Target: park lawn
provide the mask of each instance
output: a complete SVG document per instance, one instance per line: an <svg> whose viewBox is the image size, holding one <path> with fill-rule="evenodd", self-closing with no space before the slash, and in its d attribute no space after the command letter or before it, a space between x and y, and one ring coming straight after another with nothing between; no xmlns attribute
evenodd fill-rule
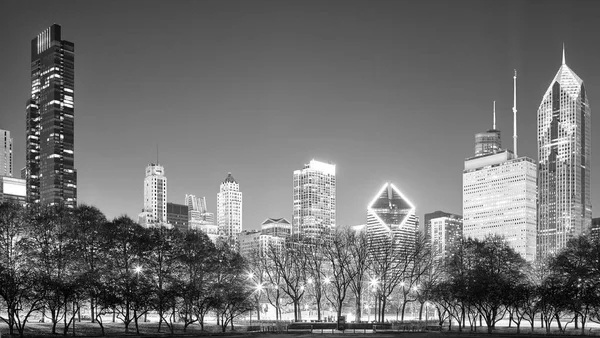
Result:
<svg viewBox="0 0 600 338"><path fill-rule="evenodd" d="M205 325L205 331L200 330L200 326L196 324L188 326L187 332L183 333L183 324L175 324L173 335L163 323L161 332L158 332L158 323L154 322L146 323L139 323L141 337L190 337L209 336L232 337L244 337L253 338L257 337L280 338L299 338L318 337L325 338L345 336L372 338L374 333L353 333L349 330L343 333L339 331L331 333L284 332L280 333L260 332L247 332L244 325L236 326L234 331L221 332L221 328L213 324ZM490 337L486 327L478 327L478 332L459 331L427 332L380 332L375 335L383 337L428 338L479 338ZM57 335L51 335L51 323L39 323L35 322L27 325L25 333L25 337L34 337L38 338L62 336L62 325L57 325ZM86 322L75 322L75 329L76 335L82 337L101 337L101 330L98 324ZM134 323L130 327L130 332L126 334L122 323L118 322L114 323L110 322L104 324L107 337L136 337ZM514 338L520 336L533 336L529 327L522 327L520 335L516 335L516 328L499 327L490 335L496 338ZM552 329L552 338L568 337L572 338L575 335L580 335L581 331L570 327L565 334L559 334L557 329ZM0 332L3 338L8 337L8 329L6 324L0 324ZM594 327L592 331L586 330L586 335L600 336L600 328ZM546 330L536 327L534 336L544 335ZM73 336L72 327L69 331L68 336Z"/></svg>

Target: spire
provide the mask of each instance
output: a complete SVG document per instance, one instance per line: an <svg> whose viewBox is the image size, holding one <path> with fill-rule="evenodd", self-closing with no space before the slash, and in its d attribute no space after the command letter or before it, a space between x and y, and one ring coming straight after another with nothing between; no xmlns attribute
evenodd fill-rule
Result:
<svg viewBox="0 0 600 338"><path fill-rule="evenodd" d="M517 119L516 98L516 88L517 72L515 68L514 72L513 83L513 109L512 107L514 118L513 125L514 131L513 140L514 144L513 148L515 158L517 158L518 157L517 152Z"/></svg>
<svg viewBox="0 0 600 338"><path fill-rule="evenodd" d="M562 65L566 65L565 51L565 47L563 42L562 57Z"/></svg>
<svg viewBox="0 0 600 338"><path fill-rule="evenodd" d="M493 130L496 130L496 114L495 105L495 101L493 101Z"/></svg>

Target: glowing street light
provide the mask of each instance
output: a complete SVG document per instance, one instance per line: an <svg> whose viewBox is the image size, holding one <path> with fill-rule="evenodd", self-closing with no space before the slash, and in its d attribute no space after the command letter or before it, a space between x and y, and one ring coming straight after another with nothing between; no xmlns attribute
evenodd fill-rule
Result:
<svg viewBox="0 0 600 338"><path fill-rule="evenodd" d="M260 283L256 285L255 288L257 292L261 292L263 290L263 286L262 283Z"/></svg>
<svg viewBox="0 0 600 338"><path fill-rule="evenodd" d="M139 273L143 271L143 270L142 266L139 265L135 267L134 270L137 275L139 275Z"/></svg>
<svg viewBox="0 0 600 338"><path fill-rule="evenodd" d="M325 284L329 284L330 282L330 278L329 277L325 277L324 282Z"/></svg>

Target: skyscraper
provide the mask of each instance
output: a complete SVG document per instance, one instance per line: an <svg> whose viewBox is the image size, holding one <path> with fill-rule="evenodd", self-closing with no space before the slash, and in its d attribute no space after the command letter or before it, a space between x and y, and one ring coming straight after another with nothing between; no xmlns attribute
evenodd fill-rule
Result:
<svg viewBox="0 0 600 338"><path fill-rule="evenodd" d="M513 136L515 153L508 150L500 150L474 156L465 160L463 175L463 234L465 238L473 238L482 239L490 235L499 235L504 237L508 244L526 260L533 261L536 255L536 225L537 215L536 204L537 200L536 179L536 162L528 157L516 157L516 130ZM516 72L514 78L514 102L513 106L514 124L516 128Z"/></svg>
<svg viewBox="0 0 600 338"><path fill-rule="evenodd" d="M150 163L147 167L145 172L144 187L144 207L139 219L140 224L147 227L167 224L167 179L165 175L164 167L158 164Z"/></svg>
<svg viewBox="0 0 600 338"><path fill-rule="evenodd" d="M13 139L11 138L10 131L0 129L0 176L13 177L13 158L12 153L13 149Z"/></svg>
<svg viewBox="0 0 600 338"><path fill-rule="evenodd" d="M295 170L293 174L293 234L298 236L315 239L327 236L335 229L336 223L336 184L335 165L317 161L313 159L300 170Z"/></svg>
<svg viewBox="0 0 600 338"><path fill-rule="evenodd" d="M425 227L424 234L431 245L436 256L440 258L445 258L452 250L454 246L463 236L463 219L461 215L458 215L441 211L437 211L432 213L428 213L424 215L424 219Z"/></svg>
<svg viewBox="0 0 600 338"><path fill-rule="evenodd" d="M218 227L215 223L214 218L214 214L207 211L206 201L205 197L198 198L194 195L185 195L185 203L188 207L189 228L192 230L196 230L204 232L214 243L216 243L219 235Z"/></svg>
<svg viewBox="0 0 600 338"><path fill-rule="evenodd" d="M167 202L166 215L167 213L167 223L173 227L182 231L188 231L189 220L188 207L189 206L175 203Z"/></svg>
<svg viewBox="0 0 600 338"><path fill-rule="evenodd" d="M430 231L427 237L430 238L430 242L432 247L434 256L438 259L444 259L452 255L454 249L461 241L463 237L463 222L462 217L458 215L449 214L446 216L437 217L429 219L429 227Z"/></svg>
<svg viewBox="0 0 600 338"><path fill-rule="evenodd" d="M29 203L55 204L62 203L71 208L77 205L77 175L74 165L74 43L61 39L61 26L54 24L39 34L31 41L31 98L27 101L26 112L26 167L27 195Z"/></svg>
<svg viewBox="0 0 600 338"><path fill-rule="evenodd" d="M381 246L376 243L386 243L391 240L400 250L405 250L414 247L418 230L419 223L415 206L400 191L394 184L389 183L385 183L371 202L367 208L367 221L366 230L375 250Z"/></svg>
<svg viewBox="0 0 600 338"><path fill-rule="evenodd" d="M590 187L591 121L591 112L583 80L567 66L563 47L562 64L543 97L537 112L538 150L539 219L537 228L538 234L538 257L543 258L556 253L563 247L569 239L590 231L592 214Z"/></svg>
<svg viewBox="0 0 600 338"><path fill-rule="evenodd" d="M220 191L217 195L217 223L219 231L219 235L231 243L237 241L238 235L242 230L242 194L239 190L239 185L230 172L228 175L224 181L220 184Z"/></svg>

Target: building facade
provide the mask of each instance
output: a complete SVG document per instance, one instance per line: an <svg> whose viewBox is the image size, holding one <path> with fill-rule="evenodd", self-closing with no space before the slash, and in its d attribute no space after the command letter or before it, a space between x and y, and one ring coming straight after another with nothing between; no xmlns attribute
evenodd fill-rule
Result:
<svg viewBox="0 0 600 338"><path fill-rule="evenodd" d="M591 235L592 239L596 240L600 240L600 217L598 217L592 219Z"/></svg>
<svg viewBox="0 0 600 338"><path fill-rule="evenodd" d="M336 226L336 182L335 165L317 161L311 159L310 163L305 165L303 169L294 171L293 176L293 235L302 237L317 239L329 236Z"/></svg>
<svg viewBox="0 0 600 338"><path fill-rule="evenodd" d="M500 130L492 129L482 133L477 133L475 136L475 152L476 156L479 156L491 154L499 152L501 149L501 135Z"/></svg>
<svg viewBox="0 0 600 338"><path fill-rule="evenodd" d="M429 230L428 236L435 257L442 260L451 256L454 249L461 241L463 237L463 221L462 216L453 214L446 213L445 215L440 215L426 220L427 226Z"/></svg>
<svg viewBox="0 0 600 338"><path fill-rule="evenodd" d="M240 192L240 187L238 183L234 178L230 172L224 181L220 184L220 191L217 195L217 222L219 235L231 243L237 241L238 235L242 230L242 192Z"/></svg>
<svg viewBox="0 0 600 338"><path fill-rule="evenodd" d="M536 186L537 173L535 160L525 157L515 158L512 152L506 150L493 154L474 157L466 160L463 175L463 234L465 238L473 238L482 239L491 235L499 235L504 237L508 244L528 261L533 261L536 256L537 191Z"/></svg>
<svg viewBox="0 0 600 338"><path fill-rule="evenodd" d="M188 207L188 216L189 224L188 222L189 229L204 232L216 245L219 235L218 226L215 222L214 218L214 214L207 211L206 197L199 198L194 195L186 195L185 199L185 203Z"/></svg>
<svg viewBox="0 0 600 338"><path fill-rule="evenodd" d="M139 223L144 226L148 227L168 224L167 217L167 179L164 168L161 164L150 163L147 167L145 172L144 187L144 207L140 217Z"/></svg>
<svg viewBox="0 0 600 338"><path fill-rule="evenodd" d="M264 256L268 255L269 250L273 248L279 252L282 250L286 242L290 238L292 231L292 225L284 218L267 218L261 225L261 231L256 230L244 231L238 235L239 251L241 255L248 258L254 255Z"/></svg>
<svg viewBox="0 0 600 338"><path fill-rule="evenodd" d="M23 179L16 178L5 176L0 176L0 203L12 201L20 204L25 205L26 203L26 181Z"/></svg>
<svg viewBox="0 0 600 338"><path fill-rule="evenodd" d="M289 221L284 218L267 218L261 225L261 232L263 235L276 236L274 237L289 238L292 234L292 226Z"/></svg>
<svg viewBox="0 0 600 338"><path fill-rule="evenodd" d="M188 231L188 206L186 205L179 204L167 202L167 223L179 230L184 231Z"/></svg>
<svg viewBox="0 0 600 338"><path fill-rule="evenodd" d="M13 140L11 137L10 131L0 129L0 176L13 177Z"/></svg>
<svg viewBox="0 0 600 338"><path fill-rule="evenodd" d="M537 112L537 121L539 200L538 241L538 257L542 259L555 254L564 247L569 239L585 233L590 233L592 213L590 183L591 127L591 112L583 80L566 65L563 48L563 62L544 95Z"/></svg>
<svg viewBox="0 0 600 338"><path fill-rule="evenodd" d="M68 207L75 207L77 203L77 175L74 165L74 43L61 39L61 26L54 24L39 34L31 41L31 95L26 106L26 165L27 197L29 203L39 203L52 205L63 203Z"/></svg>
<svg viewBox="0 0 600 338"><path fill-rule="evenodd" d="M402 193L393 183L385 183L371 202L367 208L367 217L366 232L372 246L373 250L385 247L385 243L393 243L396 252L409 252L415 245L418 233L419 225L419 221L416 215L416 207Z"/></svg>

